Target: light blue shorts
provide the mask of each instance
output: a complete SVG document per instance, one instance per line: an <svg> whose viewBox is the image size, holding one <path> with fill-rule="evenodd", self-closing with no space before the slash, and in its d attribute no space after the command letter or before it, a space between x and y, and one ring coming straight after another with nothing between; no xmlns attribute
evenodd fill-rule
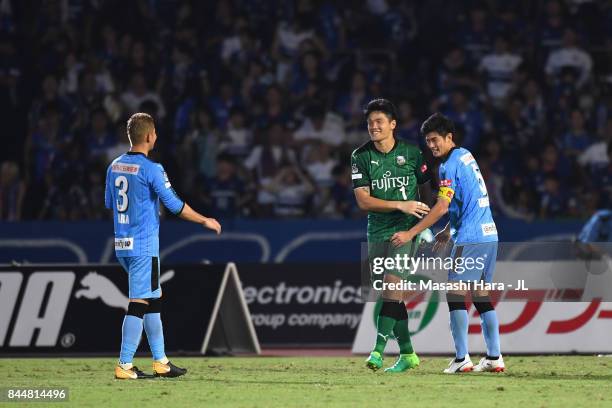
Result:
<svg viewBox="0 0 612 408"><path fill-rule="evenodd" d="M129 287L129 299L136 299L159 298L161 295L161 288L159 283L160 269L158 257L144 256L138 256L134 257L118 257L119 262L128 273Z"/></svg>
<svg viewBox="0 0 612 408"><path fill-rule="evenodd" d="M494 242L478 243L472 244L454 245L451 252L454 268L448 271L448 281L483 281L488 283L492 282L495 270L498 242Z"/></svg>

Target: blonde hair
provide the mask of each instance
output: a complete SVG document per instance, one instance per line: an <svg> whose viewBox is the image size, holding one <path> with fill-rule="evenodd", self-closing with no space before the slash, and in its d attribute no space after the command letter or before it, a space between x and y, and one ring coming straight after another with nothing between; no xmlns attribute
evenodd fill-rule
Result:
<svg viewBox="0 0 612 408"><path fill-rule="evenodd" d="M146 113L136 113L131 116L127 122L127 134L131 144L133 145L142 143L145 139L146 134L150 132L154 127L154 120L152 116Z"/></svg>

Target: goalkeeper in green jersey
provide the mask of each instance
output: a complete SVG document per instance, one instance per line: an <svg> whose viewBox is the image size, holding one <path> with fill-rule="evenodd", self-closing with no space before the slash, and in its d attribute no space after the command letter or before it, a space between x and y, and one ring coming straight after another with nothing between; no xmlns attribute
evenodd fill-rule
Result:
<svg viewBox="0 0 612 408"><path fill-rule="evenodd" d="M385 269L383 274L373 274L372 262L376 258L396 258L396 255L413 257L421 240L420 236L403 246L395 248L390 244L390 238L396 232L408 230L429 212L429 207L419 200L419 185L428 188L430 173L419 148L394 137L394 130L397 125L397 116L395 106L387 99L375 99L368 103L365 112L370 140L353 152L351 157L352 179L355 196L360 209L368 211L368 252L371 274L371 284L382 279L384 286L382 292L382 304L377 320L377 335L374 349L366 361L366 366L376 371L383 366L383 353L389 336L393 334L399 344L400 355L396 363L384 372L401 372L419 365L419 360L412 347L408 325L408 317L404 300L407 292L399 290L386 290L390 283L399 283L407 278L411 271L403 268ZM380 288L381 284L373 286Z"/></svg>

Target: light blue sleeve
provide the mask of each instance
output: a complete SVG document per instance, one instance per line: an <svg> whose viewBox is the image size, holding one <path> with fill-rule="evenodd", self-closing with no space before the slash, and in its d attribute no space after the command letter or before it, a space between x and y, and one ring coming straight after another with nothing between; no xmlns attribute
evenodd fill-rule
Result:
<svg viewBox="0 0 612 408"><path fill-rule="evenodd" d="M584 243L595 242L597 234L600 228L601 222L602 222L601 218L602 212L598 211L593 215L583 227L578 237L578 241Z"/></svg>
<svg viewBox="0 0 612 408"><path fill-rule="evenodd" d="M181 213L185 205L184 201L180 199L171 185L162 165L161 164L153 163L147 167L147 180L166 208L173 213L177 215Z"/></svg>
<svg viewBox="0 0 612 408"><path fill-rule="evenodd" d="M112 203L111 182L110 177L111 171L110 173L111 166L109 166L107 170L106 177L105 194L104 198L105 206L108 209L112 209Z"/></svg>
<svg viewBox="0 0 612 408"><path fill-rule="evenodd" d="M441 188L450 189L454 194L458 186L458 181L457 161L450 158L444 163L439 168L439 187Z"/></svg>

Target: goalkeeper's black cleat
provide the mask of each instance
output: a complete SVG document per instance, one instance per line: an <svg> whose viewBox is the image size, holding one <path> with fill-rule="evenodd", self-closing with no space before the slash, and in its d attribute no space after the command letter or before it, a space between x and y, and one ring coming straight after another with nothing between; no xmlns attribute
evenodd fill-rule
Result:
<svg viewBox="0 0 612 408"><path fill-rule="evenodd" d="M147 379L154 378L154 375L148 374L141 371L135 366L127 370L118 365L115 368L115 379Z"/></svg>
<svg viewBox="0 0 612 408"><path fill-rule="evenodd" d="M174 365L170 361L166 364L157 361L153 361L153 371L155 377L165 377L169 378L178 377L187 373L187 369L181 368Z"/></svg>

